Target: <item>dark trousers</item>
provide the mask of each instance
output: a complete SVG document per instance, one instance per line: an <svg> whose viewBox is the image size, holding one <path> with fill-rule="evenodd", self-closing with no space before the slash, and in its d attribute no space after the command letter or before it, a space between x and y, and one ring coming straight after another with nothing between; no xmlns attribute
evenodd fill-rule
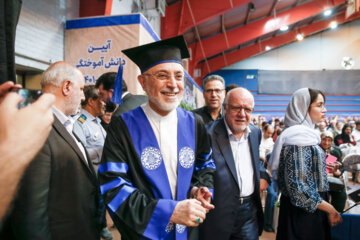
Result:
<svg viewBox="0 0 360 240"><path fill-rule="evenodd" d="M102 196L101 197L99 207L100 224L102 229L107 227L106 212L106 205ZM97 174L99 166L99 163L94 163L93 161L93 166L96 173Z"/></svg>
<svg viewBox="0 0 360 240"><path fill-rule="evenodd" d="M253 200L251 201L243 204L239 204L236 211L236 218L235 223L233 227L232 233L230 237L230 240L257 240L259 239L258 234L258 228L257 209Z"/></svg>
<svg viewBox="0 0 360 240"><path fill-rule="evenodd" d="M16 27L18 20L22 3L22 0L0 0L0 84L1 84L9 80L16 82L15 67L15 51L14 47L15 43L15 37Z"/></svg>
<svg viewBox="0 0 360 240"><path fill-rule="evenodd" d="M345 188L344 187L343 191L330 191L329 193L331 197L331 203L338 212L342 212L344 210L347 198L347 196Z"/></svg>
<svg viewBox="0 0 360 240"><path fill-rule="evenodd" d="M324 211L316 210L312 213L308 212L301 208L295 206L291 204L290 198L282 194L280 201L280 209L278 230L276 240L331 240L330 231L330 226L328 220L327 215ZM327 193L319 193L322 198L326 201L328 200Z"/></svg>
<svg viewBox="0 0 360 240"><path fill-rule="evenodd" d="M277 196L279 191L277 181L274 179L270 179L272 180L270 185L267 190L266 200L265 203L264 222L264 227L265 231L273 231L276 229L273 229L273 218L274 208Z"/></svg>

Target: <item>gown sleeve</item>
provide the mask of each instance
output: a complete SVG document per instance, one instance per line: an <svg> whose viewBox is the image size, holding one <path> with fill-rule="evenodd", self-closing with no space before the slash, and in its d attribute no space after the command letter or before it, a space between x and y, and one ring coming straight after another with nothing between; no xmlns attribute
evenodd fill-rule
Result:
<svg viewBox="0 0 360 240"><path fill-rule="evenodd" d="M196 134L196 155L194 173L192 178L191 187L198 187L203 186L207 187L213 194L214 183L214 179L213 181L214 175L215 169L216 169L214 161L212 157L212 150L210 144L209 136L207 132L203 122L201 118L195 114Z"/></svg>

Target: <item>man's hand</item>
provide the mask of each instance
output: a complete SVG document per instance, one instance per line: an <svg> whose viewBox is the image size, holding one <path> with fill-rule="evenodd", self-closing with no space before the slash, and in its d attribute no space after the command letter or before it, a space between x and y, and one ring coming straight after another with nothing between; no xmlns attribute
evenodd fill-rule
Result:
<svg viewBox="0 0 360 240"><path fill-rule="evenodd" d="M0 111L0 143L1 149L5 149L19 160L30 161L40 149L43 145L50 131L53 120L53 115L51 109L51 107L55 100L55 97L51 94L44 94L35 102L31 105L22 109L17 109L17 106L20 102L22 98L16 93L11 92L1 96Z"/></svg>
<svg viewBox="0 0 360 240"><path fill-rule="evenodd" d="M170 219L170 222L178 224L180 224L191 227L195 227L197 226L204 221L206 214L206 209L201 206L201 202L195 199L189 199L178 202Z"/></svg>
<svg viewBox="0 0 360 240"><path fill-rule="evenodd" d="M15 84L11 81L8 81L0 85L0 104L2 100L7 93L9 93L10 89L17 89L23 87L19 84Z"/></svg>
<svg viewBox="0 0 360 240"><path fill-rule="evenodd" d="M215 207L211 202L212 193L209 191L207 187L203 187L197 188L199 187L193 187L190 194L191 198L194 198L201 202L203 208L204 207L206 210L206 212L210 212L208 211L215 208Z"/></svg>
<svg viewBox="0 0 360 240"><path fill-rule="evenodd" d="M336 162L331 163L327 163L326 166L326 168L328 168L330 172L331 173L335 174L342 165L342 163L336 161Z"/></svg>
<svg viewBox="0 0 360 240"><path fill-rule="evenodd" d="M53 120L53 115L50 107L55 102L55 97L51 94L45 94L39 98L36 102L29 106L19 110L17 106L22 99L17 93L9 92L10 87L20 88L11 82L0 85L0 196L4 196L0 198L0 222L5 214L16 192L18 184L27 166L42 147L50 131Z"/></svg>
<svg viewBox="0 0 360 240"><path fill-rule="evenodd" d="M260 179L260 192L261 192L265 191L268 187L269 186L268 182L264 179Z"/></svg>

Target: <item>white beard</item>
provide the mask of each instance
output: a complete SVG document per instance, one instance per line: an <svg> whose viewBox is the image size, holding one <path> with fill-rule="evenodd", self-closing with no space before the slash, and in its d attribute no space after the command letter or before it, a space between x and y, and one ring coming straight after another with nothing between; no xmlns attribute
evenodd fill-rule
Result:
<svg viewBox="0 0 360 240"><path fill-rule="evenodd" d="M166 102L166 103L158 101L157 99L150 95L148 95L149 101L151 102L155 105L160 109L163 111L171 111L178 107L182 99L182 96L178 95L176 100L172 102Z"/></svg>

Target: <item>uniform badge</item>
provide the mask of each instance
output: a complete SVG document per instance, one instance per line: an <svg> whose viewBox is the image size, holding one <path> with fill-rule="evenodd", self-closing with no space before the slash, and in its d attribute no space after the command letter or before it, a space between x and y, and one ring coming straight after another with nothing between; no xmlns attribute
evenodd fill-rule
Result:
<svg viewBox="0 0 360 240"><path fill-rule="evenodd" d="M194 152L190 147L184 147L180 150L179 155L179 159L180 165L184 168L188 168L192 167L193 164L195 159Z"/></svg>
<svg viewBox="0 0 360 240"><path fill-rule="evenodd" d="M162 159L161 154L159 149L152 147L147 147L142 151L141 156L141 162L143 167L148 170L153 170L157 169L160 165L162 161Z"/></svg>
<svg viewBox="0 0 360 240"><path fill-rule="evenodd" d="M87 117L83 114L81 114L77 120L82 123L84 123L86 121Z"/></svg>
<svg viewBox="0 0 360 240"><path fill-rule="evenodd" d="M97 139L100 133L98 130L94 135L94 139Z"/></svg>

